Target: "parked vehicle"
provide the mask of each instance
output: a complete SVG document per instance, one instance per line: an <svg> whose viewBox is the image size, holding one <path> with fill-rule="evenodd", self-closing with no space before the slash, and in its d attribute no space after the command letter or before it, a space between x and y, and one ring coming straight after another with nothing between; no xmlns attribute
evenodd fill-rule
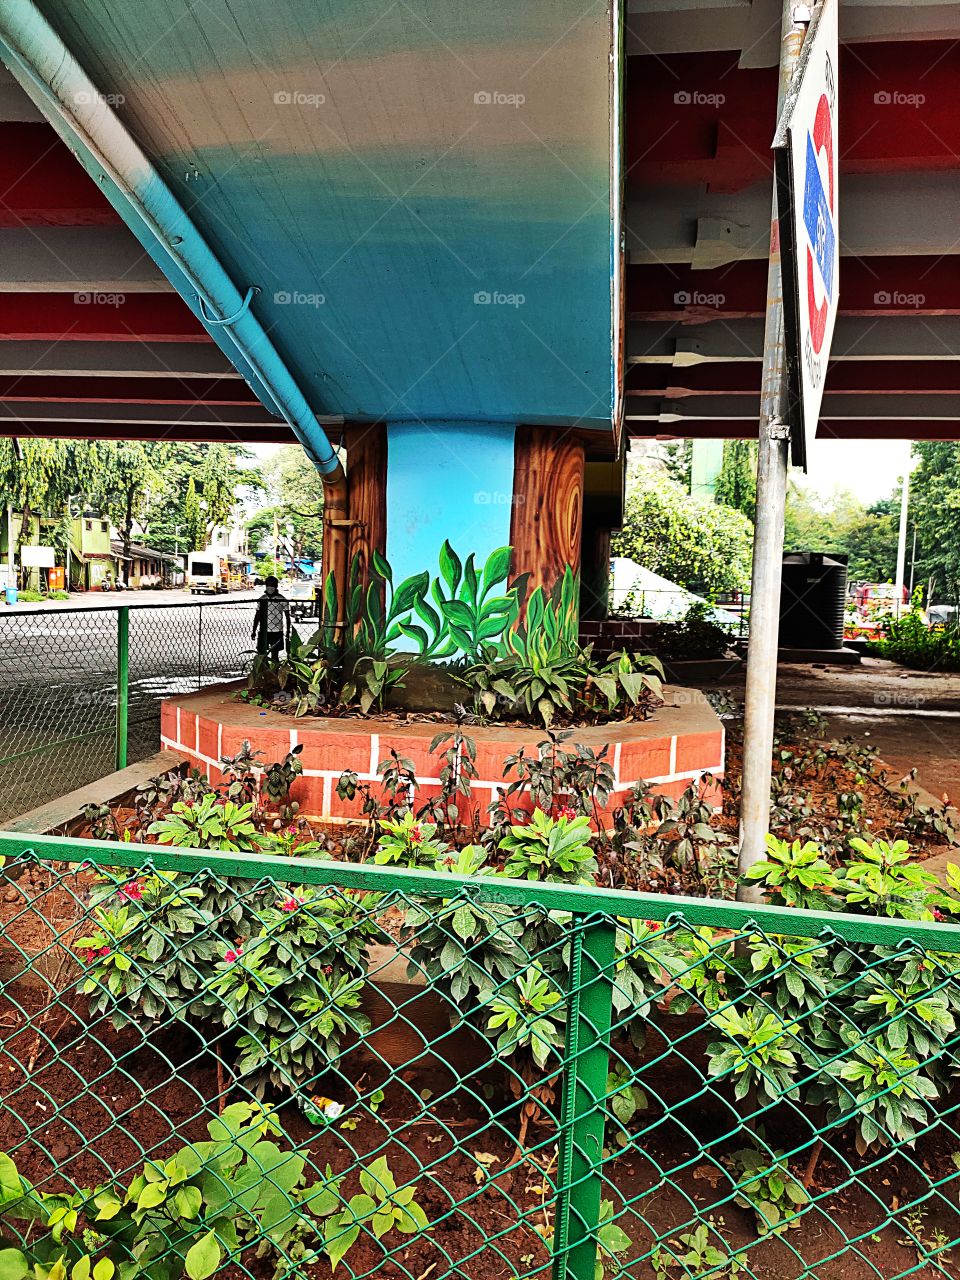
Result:
<svg viewBox="0 0 960 1280"><path fill-rule="evenodd" d="M217 594L228 591L229 586L229 568L226 558L206 552L191 552L187 558L186 582L192 594Z"/></svg>

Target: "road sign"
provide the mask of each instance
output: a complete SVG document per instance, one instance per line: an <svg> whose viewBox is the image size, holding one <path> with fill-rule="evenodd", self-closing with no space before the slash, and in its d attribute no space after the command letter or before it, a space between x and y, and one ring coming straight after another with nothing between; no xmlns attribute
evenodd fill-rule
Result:
<svg viewBox="0 0 960 1280"><path fill-rule="evenodd" d="M838 304L839 275L837 85L838 43L838 0L821 0L816 9L774 140L784 300L784 333L787 359L788 399L793 463L806 469L817 427Z"/></svg>

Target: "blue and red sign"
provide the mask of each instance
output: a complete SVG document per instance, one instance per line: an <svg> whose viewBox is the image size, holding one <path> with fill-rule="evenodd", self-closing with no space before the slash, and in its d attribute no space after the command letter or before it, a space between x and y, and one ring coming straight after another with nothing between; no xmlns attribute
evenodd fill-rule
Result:
<svg viewBox="0 0 960 1280"><path fill-rule="evenodd" d="M813 128L807 135L806 162L803 203L803 221L809 240L806 252L807 303L811 339L814 351L819 355L823 345L829 311L833 300L837 247L835 218L834 161L834 145L830 107L825 93L819 99ZM817 156L824 155L828 181L826 190Z"/></svg>
<svg viewBox="0 0 960 1280"><path fill-rule="evenodd" d="M788 396L794 463L806 466L817 431L838 304L839 279L837 86L836 79L838 41L837 0L819 0L811 26L805 39L787 110L778 125L775 141L777 181L788 377Z"/></svg>

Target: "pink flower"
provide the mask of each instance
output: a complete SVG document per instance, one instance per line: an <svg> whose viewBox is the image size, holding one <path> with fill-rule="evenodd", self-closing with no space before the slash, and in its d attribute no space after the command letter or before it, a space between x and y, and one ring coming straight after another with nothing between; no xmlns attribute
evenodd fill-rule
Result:
<svg viewBox="0 0 960 1280"><path fill-rule="evenodd" d="M238 945L235 949L230 949L225 952L224 957L224 961L228 963L234 963L239 959L242 953L242 946Z"/></svg>
<svg viewBox="0 0 960 1280"><path fill-rule="evenodd" d="M101 947L99 952L100 956L107 956L112 952L109 946L105 945Z"/></svg>
<svg viewBox="0 0 960 1280"><path fill-rule="evenodd" d="M933 909L933 914L934 920L940 922L944 920L944 914L939 908L935 907Z"/></svg>
<svg viewBox="0 0 960 1280"><path fill-rule="evenodd" d="M120 891L123 897L133 900L141 900L143 897L143 890L139 880L135 880L126 885L121 887Z"/></svg>
<svg viewBox="0 0 960 1280"><path fill-rule="evenodd" d="M569 821L576 819L577 815L575 810L568 805L560 807L557 813L558 819L566 819Z"/></svg>
<svg viewBox="0 0 960 1280"><path fill-rule="evenodd" d="M92 948L79 948L79 955L85 962L89 963L96 959L98 952Z"/></svg>
<svg viewBox="0 0 960 1280"><path fill-rule="evenodd" d="M296 911L299 906L302 905L303 899L296 896L292 896L277 903L278 908L284 911L291 912Z"/></svg>

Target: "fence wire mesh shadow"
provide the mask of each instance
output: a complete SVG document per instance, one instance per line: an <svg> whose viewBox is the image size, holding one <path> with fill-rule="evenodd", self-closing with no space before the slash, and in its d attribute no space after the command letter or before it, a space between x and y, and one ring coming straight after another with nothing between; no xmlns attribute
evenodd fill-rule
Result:
<svg viewBox="0 0 960 1280"><path fill-rule="evenodd" d="M144 759L159 749L160 700L243 674L249 662L255 601L229 601L224 603L44 610L0 614L0 821L5 821L108 774L117 766L121 714L126 722L127 762ZM122 614L129 618L128 644L124 646L120 620ZM121 681L128 688L126 711L118 690Z"/></svg>
<svg viewBox="0 0 960 1280"><path fill-rule="evenodd" d="M196 853L49 838L0 837L4 874L0 1017L0 1250L0 1276L245 1276L452 1277L793 1277L956 1276L960 1254L956 1064L960 928L381 868Z"/></svg>

